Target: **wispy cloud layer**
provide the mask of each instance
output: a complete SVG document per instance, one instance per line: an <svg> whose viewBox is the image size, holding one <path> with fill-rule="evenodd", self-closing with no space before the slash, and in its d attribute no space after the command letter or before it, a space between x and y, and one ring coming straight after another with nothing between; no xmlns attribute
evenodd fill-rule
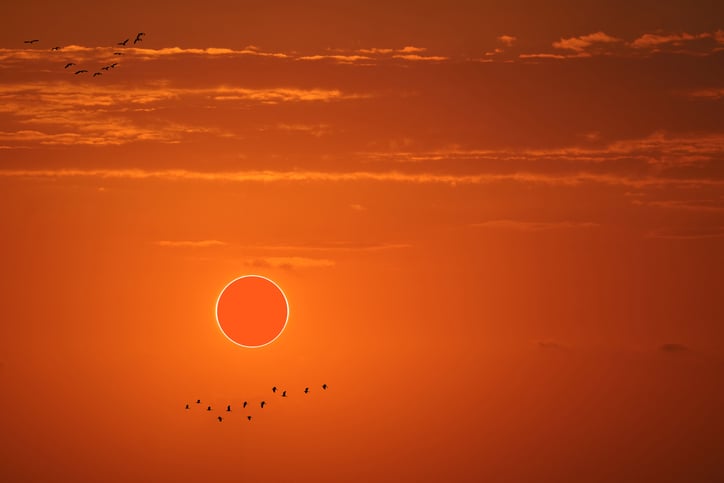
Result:
<svg viewBox="0 0 724 483"><path fill-rule="evenodd" d="M31 61L45 61L66 62L70 60L79 65L86 63L94 63L110 61L148 61L189 57L214 59L229 58L264 58L294 61L312 61L329 60L342 63L371 63L393 59L413 61L423 60L446 59L447 57L436 55L429 56L423 54L427 49L423 47L411 46L392 48L331 49L323 52L306 53L265 51L255 46L249 46L239 49L220 47L194 48L171 47L155 48L132 47L118 48L107 46L94 46L68 45L57 51L39 48L0 49L0 62L13 63Z"/></svg>
<svg viewBox="0 0 724 483"><path fill-rule="evenodd" d="M368 94L347 93L337 89L309 89L285 87L253 88L227 85L193 88L172 87L165 83L150 84L140 87L88 85L80 89L72 82L34 82L25 84L0 84L0 112L12 116L15 129L0 131L0 140L6 147L35 145L116 145L142 141L150 141L172 143L178 142L185 136L201 133L221 137L233 137L232 133L216 128L192 125L192 121L182 123L147 114L179 104L189 103L210 108L221 105L276 105L288 103L325 103L366 98ZM280 125L280 129L304 129L299 125ZM323 129L318 125L309 134L321 135Z"/></svg>
<svg viewBox="0 0 724 483"><path fill-rule="evenodd" d="M661 33L645 33L629 41L613 36L601 31L574 37L562 38L552 43L552 47L558 51L546 52L521 53L518 57L522 59L564 59L587 58L599 55L611 56L638 57L661 53L701 56L711 55L724 50L724 31L718 31L692 34L685 32Z"/></svg>

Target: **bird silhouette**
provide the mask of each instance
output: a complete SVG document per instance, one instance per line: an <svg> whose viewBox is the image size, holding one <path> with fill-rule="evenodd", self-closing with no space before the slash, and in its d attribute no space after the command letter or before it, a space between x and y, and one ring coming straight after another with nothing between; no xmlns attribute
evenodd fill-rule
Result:
<svg viewBox="0 0 724 483"><path fill-rule="evenodd" d="M286 393L286 389L285 391L283 391L281 396L283 397L287 397Z"/></svg>
<svg viewBox="0 0 724 483"><path fill-rule="evenodd" d="M111 68L116 68L114 67L120 64L116 62L115 62L111 64L110 67Z"/></svg>
<svg viewBox="0 0 724 483"><path fill-rule="evenodd" d="M272 392L275 393L276 393L277 389L277 387L275 386L273 387L272 388Z"/></svg>
<svg viewBox="0 0 724 483"><path fill-rule="evenodd" d="M261 401L260 405L262 409L263 409L266 404L266 401Z"/></svg>
<svg viewBox="0 0 724 483"><path fill-rule="evenodd" d="M76 71L74 75L82 74L83 73L87 73L88 71L84 69Z"/></svg>
<svg viewBox="0 0 724 483"><path fill-rule="evenodd" d="M328 388L327 384L323 384L322 387L323 390L326 390Z"/></svg>
<svg viewBox="0 0 724 483"><path fill-rule="evenodd" d="M210 405L207 407L207 411L211 411L212 409Z"/></svg>
<svg viewBox="0 0 724 483"><path fill-rule="evenodd" d="M247 416L247 418L250 422L252 420L252 416Z"/></svg>
<svg viewBox="0 0 724 483"><path fill-rule="evenodd" d="M25 40L24 43L29 44L33 44L39 41L38 39L33 39L31 40Z"/></svg>
<svg viewBox="0 0 724 483"><path fill-rule="evenodd" d="M305 387L304 392L306 395L309 391L309 387Z"/></svg>
<svg viewBox="0 0 724 483"><path fill-rule="evenodd" d="M120 56L124 54L121 52L114 52L113 55Z"/></svg>
<svg viewBox="0 0 724 483"><path fill-rule="evenodd" d="M142 41L142 36L146 35L145 34L144 32L139 32L134 40L134 44L140 41Z"/></svg>
<svg viewBox="0 0 724 483"><path fill-rule="evenodd" d="M185 406L185 410L186 408L188 411L189 407L189 404L186 404Z"/></svg>
<svg viewBox="0 0 724 483"><path fill-rule="evenodd" d="M227 405L226 411L229 412L231 411L231 406L229 405Z"/></svg>
<svg viewBox="0 0 724 483"><path fill-rule="evenodd" d="M103 74L100 72L94 72L92 76L95 77L100 76Z"/></svg>
<svg viewBox="0 0 724 483"><path fill-rule="evenodd" d="M100 68L103 70L108 71L111 67L109 66L104 66Z"/></svg>
<svg viewBox="0 0 724 483"><path fill-rule="evenodd" d="M66 69L77 64L74 64L76 63L71 62L67 63L64 67Z"/></svg>
<svg viewBox="0 0 724 483"><path fill-rule="evenodd" d="M247 405L247 401L244 401L243 404L243 408L246 408Z"/></svg>
<svg viewBox="0 0 724 483"><path fill-rule="evenodd" d="M131 39L130 38L126 38L125 40L121 42L117 42L117 45L126 46L127 42Z"/></svg>
<svg viewBox="0 0 724 483"><path fill-rule="evenodd" d="M57 51L61 50L61 47L60 46L56 46L51 48L51 51Z"/></svg>
<svg viewBox="0 0 724 483"><path fill-rule="evenodd" d="M223 420L221 416L217 416L219 417L217 418L219 422L223 422L221 421Z"/></svg>
<svg viewBox="0 0 724 483"><path fill-rule="evenodd" d="M196 401L196 404L200 404L201 402L200 398L199 400L198 398Z"/></svg>

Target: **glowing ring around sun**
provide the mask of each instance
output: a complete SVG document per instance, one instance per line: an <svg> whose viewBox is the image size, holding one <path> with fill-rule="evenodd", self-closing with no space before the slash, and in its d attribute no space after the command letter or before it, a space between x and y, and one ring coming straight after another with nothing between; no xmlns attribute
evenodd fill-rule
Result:
<svg viewBox="0 0 724 483"><path fill-rule="evenodd" d="M217 298L215 310L216 321L221 331L228 340L242 347L249 348L257 348L265 346L275 341L283 332L287 324L289 316L289 306L287 298L282 289L271 279L258 275L244 275L233 280L224 287Z"/></svg>

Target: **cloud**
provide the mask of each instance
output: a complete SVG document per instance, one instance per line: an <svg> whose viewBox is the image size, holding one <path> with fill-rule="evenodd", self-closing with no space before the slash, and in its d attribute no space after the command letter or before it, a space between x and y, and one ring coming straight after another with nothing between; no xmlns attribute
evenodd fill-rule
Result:
<svg viewBox="0 0 724 483"><path fill-rule="evenodd" d="M393 58L414 61L444 61L450 59L445 56L425 56L417 54L397 54L392 56Z"/></svg>
<svg viewBox="0 0 724 483"><path fill-rule="evenodd" d="M650 201L644 200L633 200L632 204L640 206L656 207L657 208L682 210L698 212L724 213L724 200L704 199L696 199L692 200L654 200Z"/></svg>
<svg viewBox="0 0 724 483"><path fill-rule="evenodd" d="M591 222L558 221L550 222L526 221L507 219L493 220L471 224L472 227L481 228L486 228L512 230L519 231L534 232L561 229L590 228L599 226L599 224Z"/></svg>
<svg viewBox="0 0 724 483"><path fill-rule="evenodd" d="M585 52L578 52L573 54L561 54L543 53L521 54L518 57L521 59L555 59L559 60L577 58L588 58L592 57L592 54Z"/></svg>
<svg viewBox="0 0 724 483"><path fill-rule="evenodd" d="M631 42L631 46L638 49L645 48L651 48L658 47L665 44L671 44L679 46L687 42L714 37L711 33L690 34L685 32L681 33L663 34L647 33L642 35Z"/></svg>
<svg viewBox="0 0 724 483"><path fill-rule="evenodd" d="M724 96L724 88L703 88L699 89L695 89L684 93L687 97L698 99L721 100Z"/></svg>
<svg viewBox="0 0 724 483"><path fill-rule="evenodd" d="M407 53L417 53L422 52L428 50L425 48L413 46L406 46L396 52Z"/></svg>
<svg viewBox="0 0 724 483"><path fill-rule="evenodd" d="M272 129L276 129L282 131L297 132L311 135L315 137L320 137L330 133L331 129L330 125L321 123L320 124L284 123L279 123L269 128L260 128L261 131Z"/></svg>
<svg viewBox="0 0 724 483"><path fill-rule="evenodd" d="M215 247L227 245L227 243L222 241L216 240L162 240L155 242L155 244L162 247L183 248L202 248Z"/></svg>
<svg viewBox="0 0 724 483"><path fill-rule="evenodd" d="M293 256L295 257L261 257L244 260L244 264L252 267L271 268L279 268L291 270L294 269L319 268L325 268L334 266L335 262L329 259L311 258Z"/></svg>
<svg viewBox="0 0 724 483"><path fill-rule="evenodd" d="M152 180L179 180L213 182L268 182L291 183L332 182L363 182L462 185L481 185L495 183L520 183L561 186L575 186L591 183L632 188L675 186L686 188L721 188L724 184L721 169L721 154L724 150L724 134L715 133L675 137L659 132L646 137L613 142L606 145L590 145L542 149L466 149L458 147L424 151L390 150L348 153L346 163L329 170L322 169L202 171L181 167L174 169L106 168L102 167L82 169L0 169L0 176L26 178L82 178ZM0 142L19 138L30 145L43 141L43 136L49 136L45 143L78 142L78 133L68 137L53 137L54 133L31 130L35 132L0 134ZM177 142L177 138L188 135L195 128L184 126L169 126L168 142ZM79 128L89 143L95 142L92 134ZM110 126L100 124L101 128L110 130ZM152 132L155 126L143 126ZM98 142L110 142L98 136ZM222 137L227 133L211 133Z"/></svg>
<svg viewBox="0 0 724 483"><path fill-rule="evenodd" d="M110 58L121 59L125 61L132 59L146 61L154 60L166 57L194 56L199 57L221 57L244 56L271 57L281 59L289 58L289 54L278 52L265 52L255 48L236 49L211 47L207 48L194 48L168 47L156 49L133 47L126 47L121 50L123 56L114 56L114 52L119 51L115 47L97 46L85 46L72 44L63 47L61 51L55 52L45 49L14 49L0 48L0 61L11 62L16 61L55 60L61 58L65 61L70 55L77 64L96 61L106 61Z"/></svg>
<svg viewBox="0 0 724 483"><path fill-rule="evenodd" d="M716 174L721 161L721 154L724 150L724 133L705 133L693 135L673 136L663 132L655 132L645 137L615 141L605 145L589 145L541 149L471 149L451 148L426 151L384 151L360 153L361 157L380 162L413 163L437 168L444 163L450 169L455 166L465 167L468 172L471 165L483 166L492 172L501 173L501 168L505 166L507 172L555 175L567 173L572 176L597 177L602 181L607 176L642 179L649 176L661 179L681 175L681 168L696 167L700 169L699 174ZM712 176L708 179L714 184L721 184L720 176Z"/></svg>
<svg viewBox="0 0 724 483"><path fill-rule="evenodd" d="M78 132L50 132L35 130L0 131L0 141L20 144L16 147L27 147L27 145L55 145L76 146L80 145L103 146L115 146L135 142L148 141L166 143L178 143L184 135L195 133L218 133L223 136L222 132L209 129L169 123L155 128L144 128L117 120L108 120L104 123L81 125Z"/></svg>
<svg viewBox="0 0 724 483"><path fill-rule="evenodd" d="M362 54L370 54L374 55L381 54L381 55L390 54L396 51L395 49L391 48L361 48L363 49L359 49L356 51Z"/></svg>
<svg viewBox="0 0 724 483"><path fill-rule="evenodd" d="M565 50L572 50L578 52L582 52L595 45L602 44L606 44L622 42L622 39L611 36L601 31L576 37L562 38L552 44L554 48Z"/></svg>
<svg viewBox="0 0 724 483"><path fill-rule="evenodd" d="M258 47L252 45L239 49L220 47L194 48L176 46L159 48L127 47L120 50L121 56L115 56L114 52L119 51L114 47L96 46L68 45L58 52L52 52L46 49L23 48L9 49L0 47L0 61L6 64L33 61L57 62L61 58L65 61L70 58L77 64L108 62L108 59L121 60L125 63L131 61L139 61L148 62L163 59L202 58L210 59L229 58L260 57L285 61L291 60L300 61L311 61L330 60L341 63L366 63L388 57L392 54L398 54L400 59L411 60L419 60L415 57L406 58L410 54L418 54L427 50L425 47L407 45L401 48L330 49L326 52L300 54L296 52L279 52L265 51Z"/></svg>
<svg viewBox="0 0 724 483"><path fill-rule="evenodd" d="M297 57L296 60L305 61L332 60L344 63L352 63L357 62L362 60L367 61L372 60L372 57L361 55L346 55L338 54L334 55L330 54L328 55L317 54L311 55Z"/></svg>
<svg viewBox="0 0 724 483"><path fill-rule="evenodd" d="M236 137L231 131L205 126L166 121L156 116L152 117L143 114L191 101L196 105L212 107L216 105L232 103L268 105L287 103L336 102L367 97L366 94L347 93L337 89L308 89L288 87L251 88L225 85L197 88L172 87L165 82L136 87L105 85L84 85L81 90L75 82L35 82L27 84L0 84L0 113L10 114L17 129L0 131L0 142L20 147L34 144L51 145L117 145L141 141L175 143L190 135L203 134L229 138ZM324 134L323 124L309 127L308 133L317 136ZM298 130L307 129L302 125L285 125L279 129Z"/></svg>
<svg viewBox="0 0 724 483"><path fill-rule="evenodd" d="M612 36L601 31L585 35L574 37L562 38L552 43L553 49L569 51L571 53L549 52L537 52L520 54L518 58L522 60L548 59L559 60L585 58L600 55L627 57L639 57L665 52L673 54L699 56L711 55L722 50L720 46L724 41L724 31L718 30L714 32L704 32L696 34L683 33L644 33L630 42L620 38Z"/></svg>
<svg viewBox="0 0 724 483"><path fill-rule="evenodd" d="M682 344L676 343L664 343L659 348L662 352L671 353L679 353L688 352L690 349L686 346Z"/></svg>
<svg viewBox="0 0 724 483"><path fill-rule="evenodd" d="M506 46L509 47L513 45L517 39L517 37L509 35L501 35L497 37L497 40Z"/></svg>
<svg viewBox="0 0 724 483"><path fill-rule="evenodd" d="M445 56L431 56L421 55L421 53L426 51L426 48L414 46L405 46L401 48L362 48L353 50L341 49L329 49L335 53L313 54L303 55L295 57L295 60L304 61L316 61L331 60L336 62L349 64L360 63L366 65L370 65L380 61L392 59L398 59L410 61L441 61L449 59Z"/></svg>
<svg viewBox="0 0 724 483"><path fill-rule="evenodd" d="M620 184L637 187L654 185L707 183L707 180L689 180L623 179L615 176L584 173L573 175L554 176L538 173L484 174L465 175L428 173L407 173L396 171L360 171L338 172L316 171L215 171L196 171L181 169L158 170L136 169L6 169L0 171L0 177L33 179L34 178L88 178L130 180L189 181L220 182L279 182L283 183L298 182L389 182L414 184L477 185L509 181L510 182L573 186L588 182L595 182L607 184Z"/></svg>

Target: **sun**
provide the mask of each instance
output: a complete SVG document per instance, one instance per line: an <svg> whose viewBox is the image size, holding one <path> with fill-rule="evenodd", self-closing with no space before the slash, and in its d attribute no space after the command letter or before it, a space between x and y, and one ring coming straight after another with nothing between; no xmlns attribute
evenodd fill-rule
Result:
<svg viewBox="0 0 724 483"><path fill-rule="evenodd" d="M221 331L232 342L240 346L248 348L256 348L266 346L278 338L286 327L289 315L289 305L286 296L280 287L271 279L258 275L244 275L229 282L220 293L216 303L216 320Z"/></svg>

